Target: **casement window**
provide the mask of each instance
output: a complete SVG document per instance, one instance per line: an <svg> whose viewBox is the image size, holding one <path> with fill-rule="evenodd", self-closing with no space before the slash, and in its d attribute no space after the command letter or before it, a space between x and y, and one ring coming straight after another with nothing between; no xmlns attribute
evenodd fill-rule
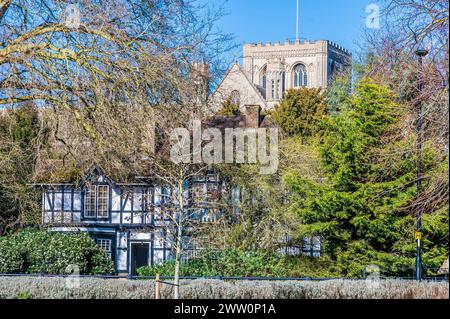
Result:
<svg viewBox="0 0 450 319"><path fill-rule="evenodd" d="M109 214L109 186L105 185L92 185L87 188L85 196L85 217L90 218L107 218Z"/></svg>
<svg viewBox="0 0 450 319"><path fill-rule="evenodd" d="M171 189L168 187L162 187L162 197L161 204L165 206L169 205L171 196Z"/></svg>
<svg viewBox="0 0 450 319"><path fill-rule="evenodd" d="M85 216L88 217L95 217L96 215L96 207L95 209L96 203L96 186L91 186L86 190L85 201Z"/></svg>
<svg viewBox="0 0 450 319"><path fill-rule="evenodd" d="M309 238L309 237L303 239L303 253L304 255L308 255L311 257L320 257L321 253L321 242L320 237L315 237Z"/></svg>
<svg viewBox="0 0 450 319"><path fill-rule="evenodd" d="M109 217L108 216L108 209L109 191L109 187L107 186L98 186L97 191L97 213L98 217L103 218Z"/></svg>
<svg viewBox="0 0 450 319"><path fill-rule="evenodd" d="M111 257L112 255L112 240L108 239L97 239L97 243L98 247L99 247L103 250Z"/></svg>

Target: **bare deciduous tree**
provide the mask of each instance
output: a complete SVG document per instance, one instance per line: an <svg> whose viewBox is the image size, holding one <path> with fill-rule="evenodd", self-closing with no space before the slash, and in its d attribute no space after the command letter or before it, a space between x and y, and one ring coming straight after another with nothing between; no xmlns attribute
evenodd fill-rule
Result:
<svg viewBox="0 0 450 319"><path fill-rule="evenodd" d="M37 147L36 164L25 180L44 182L72 181L81 177L81 172L94 163L102 165L110 175L124 181L138 175L148 175L148 161L143 160L151 153L155 127L163 128L173 119L182 122L188 120L183 114L201 113L206 104L208 85L206 78L213 81L223 67L221 54L230 48L229 37L216 29L215 23L222 15L222 9L212 10L206 5L199 5L197 1L168 0L116 0L107 2L87 0L78 1L62 0L13 0L0 2L0 108L18 108L29 102L39 108L42 128L46 133L46 147ZM209 65L209 72L199 81L204 85L199 89L196 65ZM0 153L2 163L9 160Z"/></svg>

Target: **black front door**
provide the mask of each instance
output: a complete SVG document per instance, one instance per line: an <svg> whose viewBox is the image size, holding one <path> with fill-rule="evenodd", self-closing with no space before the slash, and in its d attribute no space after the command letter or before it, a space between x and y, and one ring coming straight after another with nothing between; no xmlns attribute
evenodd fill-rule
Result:
<svg viewBox="0 0 450 319"><path fill-rule="evenodd" d="M131 274L133 275L137 275L137 269L144 267L149 265L149 244L133 244L135 243L131 244Z"/></svg>

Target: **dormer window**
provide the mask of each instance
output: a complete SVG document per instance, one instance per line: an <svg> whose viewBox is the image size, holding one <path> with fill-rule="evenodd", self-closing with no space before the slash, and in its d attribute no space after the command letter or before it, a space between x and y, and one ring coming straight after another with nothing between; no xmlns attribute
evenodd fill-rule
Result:
<svg viewBox="0 0 450 319"><path fill-rule="evenodd" d="M109 214L109 185L92 185L87 188L85 198L85 218L108 218Z"/></svg>

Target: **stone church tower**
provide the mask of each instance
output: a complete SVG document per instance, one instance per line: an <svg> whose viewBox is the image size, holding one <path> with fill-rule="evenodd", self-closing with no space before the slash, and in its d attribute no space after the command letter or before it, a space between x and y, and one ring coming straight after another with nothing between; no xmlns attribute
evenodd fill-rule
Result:
<svg viewBox="0 0 450 319"><path fill-rule="evenodd" d="M284 43L250 44L244 45L243 54L243 67L235 63L231 68L209 100L213 110L218 110L226 99L230 99L233 103L238 104L242 109L246 105L259 105L263 110L272 108L279 103L286 91L293 88L307 87L312 88L326 88L335 75L345 72L351 72L351 54L345 49L336 44L325 40L315 41L288 41Z"/></svg>

